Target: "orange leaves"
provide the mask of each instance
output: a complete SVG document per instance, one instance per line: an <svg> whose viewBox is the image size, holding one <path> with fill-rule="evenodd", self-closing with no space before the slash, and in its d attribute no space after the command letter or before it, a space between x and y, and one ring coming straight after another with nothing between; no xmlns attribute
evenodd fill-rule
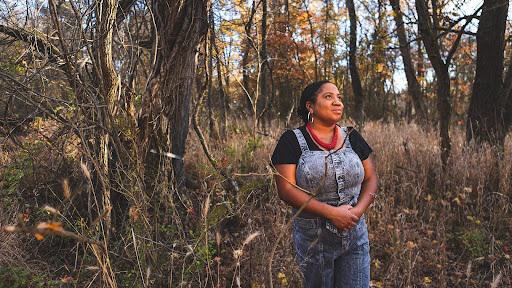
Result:
<svg viewBox="0 0 512 288"><path fill-rule="evenodd" d="M295 21L299 23L304 23L309 20L307 19L310 17L306 11L302 11L298 13L297 14L295 18Z"/></svg>
<svg viewBox="0 0 512 288"><path fill-rule="evenodd" d="M9 225L0 227L0 230L10 233L20 233L32 234L36 239L40 241L44 239L46 235L53 234L62 237L72 238L80 242L85 242L97 245L100 247L103 247L103 243L66 230L64 228L61 222L54 221L40 222L34 226L30 226L26 225L22 220L16 225Z"/></svg>
<svg viewBox="0 0 512 288"><path fill-rule="evenodd" d="M34 237L39 241L43 240L44 239L44 235L53 232L53 233L57 232L61 232L65 231L62 226L63 225L59 222L55 222L49 221L51 222L41 222L37 225L34 233Z"/></svg>
<svg viewBox="0 0 512 288"><path fill-rule="evenodd" d="M407 249L412 250L417 247L417 244L412 241L409 241L406 243Z"/></svg>
<svg viewBox="0 0 512 288"><path fill-rule="evenodd" d="M385 67L384 63L377 63L375 66L375 70L377 73L381 73L383 72Z"/></svg>
<svg viewBox="0 0 512 288"><path fill-rule="evenodd" d="M36 229L46 231L44 230L48 230L54 232L60 232L64 231L64 230L61 223L59 222L40 222L36 227Z"/></svg>
<svg viewBox="0 0 512 288"><path fill-rule="evenodd" d="M35 227L31 227L25 226L24 222L20 222L17 226L13 225L3 226L2 230L9 233L22 232L33 234L36 239L40 241L44 239L46 234L54 233L55 234L62 234L66 232L62 226L61 222L50 221L48 222L42 222L38 223Z"/></svg>

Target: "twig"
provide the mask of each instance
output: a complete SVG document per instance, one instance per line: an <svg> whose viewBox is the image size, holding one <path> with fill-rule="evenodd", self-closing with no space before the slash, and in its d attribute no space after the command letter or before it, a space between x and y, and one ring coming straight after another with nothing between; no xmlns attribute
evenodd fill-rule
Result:
<svg viewBox="0 0 512 288"><path fill-rule="evenodd" d="M133 229L132 227L131 231L134 247L136 258L137 259L137 263L141 277L142 283L144 288L145 286L146 288L144 273L143 275L142 269L140 263L139 254L138 256L137 242L135 236L135 234Z"/></svg>
<svg viewBox="0 0 512 288"><path fill-rule="evenodd" d="M198 114L201 103L205 93L200 93L200 95L195 106L195 108L192 119L193 128L201 144L203 151L207 158L210 163L217 172L227 180L233 190L237 192L239 191L239 187L237 182L229 176L227 172L223 169L217 165L217 161L211 154L207 145L203 134L198 124Z"/></svg>
<svg viewBox="0 0 512 288"><path fill-rule="evenodd" d="M37 237L41 237L49 235L55 235L68 238L71 238L80 242L85 243L93 244L99 246L105 252L105 247L102 242L88 238L84 236L68 231L64 230L61 225L57 222L40 222L36 227L22 225L12 226L11 225L2 227L2 231L10 233L26 233L34 235ZM38 238L38 239L42 240L42 238Z"/></svg>

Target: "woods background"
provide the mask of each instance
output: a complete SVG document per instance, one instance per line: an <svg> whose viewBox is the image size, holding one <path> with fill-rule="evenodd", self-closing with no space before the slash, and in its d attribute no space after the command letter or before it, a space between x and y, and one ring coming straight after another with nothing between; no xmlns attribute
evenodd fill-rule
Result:
<svg viewBox="0 0 512 288"><path fill-rule="evenodd" d="M152 0L0 1L0 16L0 287L300 287L300 279L290 239L290 209L278 199L269 160L278 136L286 129L300 124L296 112L300 92L307 83L322 79L331 79L344 95L345 113L343 124L356 126L372 147L380 181L378 196L368 215L372 261L372 287L512 287L511 237L512 145L509 133L512 120L512 15L508 0L388 0L321 0L174 1Z"/></svg>

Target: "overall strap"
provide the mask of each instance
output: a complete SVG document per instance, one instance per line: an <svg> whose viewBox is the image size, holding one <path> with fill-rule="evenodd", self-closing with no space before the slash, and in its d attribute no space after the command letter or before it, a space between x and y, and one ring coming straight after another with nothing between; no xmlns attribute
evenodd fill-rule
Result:
<svg viewBox="0 0 512 288"><path fill-rule="evenodd" d="M305 139L301 131L297 128L298 129L294 129L293 131L295 134L299 144L302 153L309 151L309 148Z"/></svg>
<svg viewBox="0 0 512 288"><path fill-rule="evenodd" d="M349 196L344 194L346 178L346 172L347 174L345 160L345 155L341 150L337 153L331 154L332 159L334 166L336 178L337 186L337 193L340 198L340 203L347 204L351 200ZM342 150L346 148L351 148L349 139L348 138L348 131L347 127L340 127L342 131L342 138L346 140L342 149Z"/></svg>
<svg viewBox="0 0 512 288"><path fill-rule="evenodd" d="M343 147L346 148L352 148L349 140L350 140L348 135L349 131L348 127L343 126L343 127L340 126L342 133L342 139L345 139L346 136L347 140L346 138L345 142Z"/></svg>

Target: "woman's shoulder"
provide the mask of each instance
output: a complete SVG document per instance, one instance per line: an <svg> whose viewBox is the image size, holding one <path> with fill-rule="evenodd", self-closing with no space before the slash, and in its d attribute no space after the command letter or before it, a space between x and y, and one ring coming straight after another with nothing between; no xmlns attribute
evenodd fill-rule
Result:
<svg viewBox="0 0 512 288"><path fill-rule="evenodd" d="M279 140L274 150L272 157L272 162L275 164L296 164L300 155L301 150L296 136L293 128L288 130L284 131Z"/></svg>
<svg viewBox="0 0 512 288"><path fill-rule="evenodd" d="M298 128L294 128L292 129L288 129L283 132L280 137L278 141L278 146L294 144L294 143L298 143L297 137L294 130Z"/></svg>
<svg viewBox="0 0 512 288"><path fill-rule="evenodd" d="M297 130L303 133L306 131L305 124L304 126L294 127L296 128L291 128L286 130L282 133L280 138L283 139L296 139L296 135L295 131L297 131Z"/></svg>
<svg viewBox="0 0 512 288"><path fill-rule="evenodd" d="M369 155L373 152L372 148L370 146L356 128L352 126L346 126L347 130L349 134L349 140L353 150L357 153L361 160L363 160L367 159Z"/></svg>

